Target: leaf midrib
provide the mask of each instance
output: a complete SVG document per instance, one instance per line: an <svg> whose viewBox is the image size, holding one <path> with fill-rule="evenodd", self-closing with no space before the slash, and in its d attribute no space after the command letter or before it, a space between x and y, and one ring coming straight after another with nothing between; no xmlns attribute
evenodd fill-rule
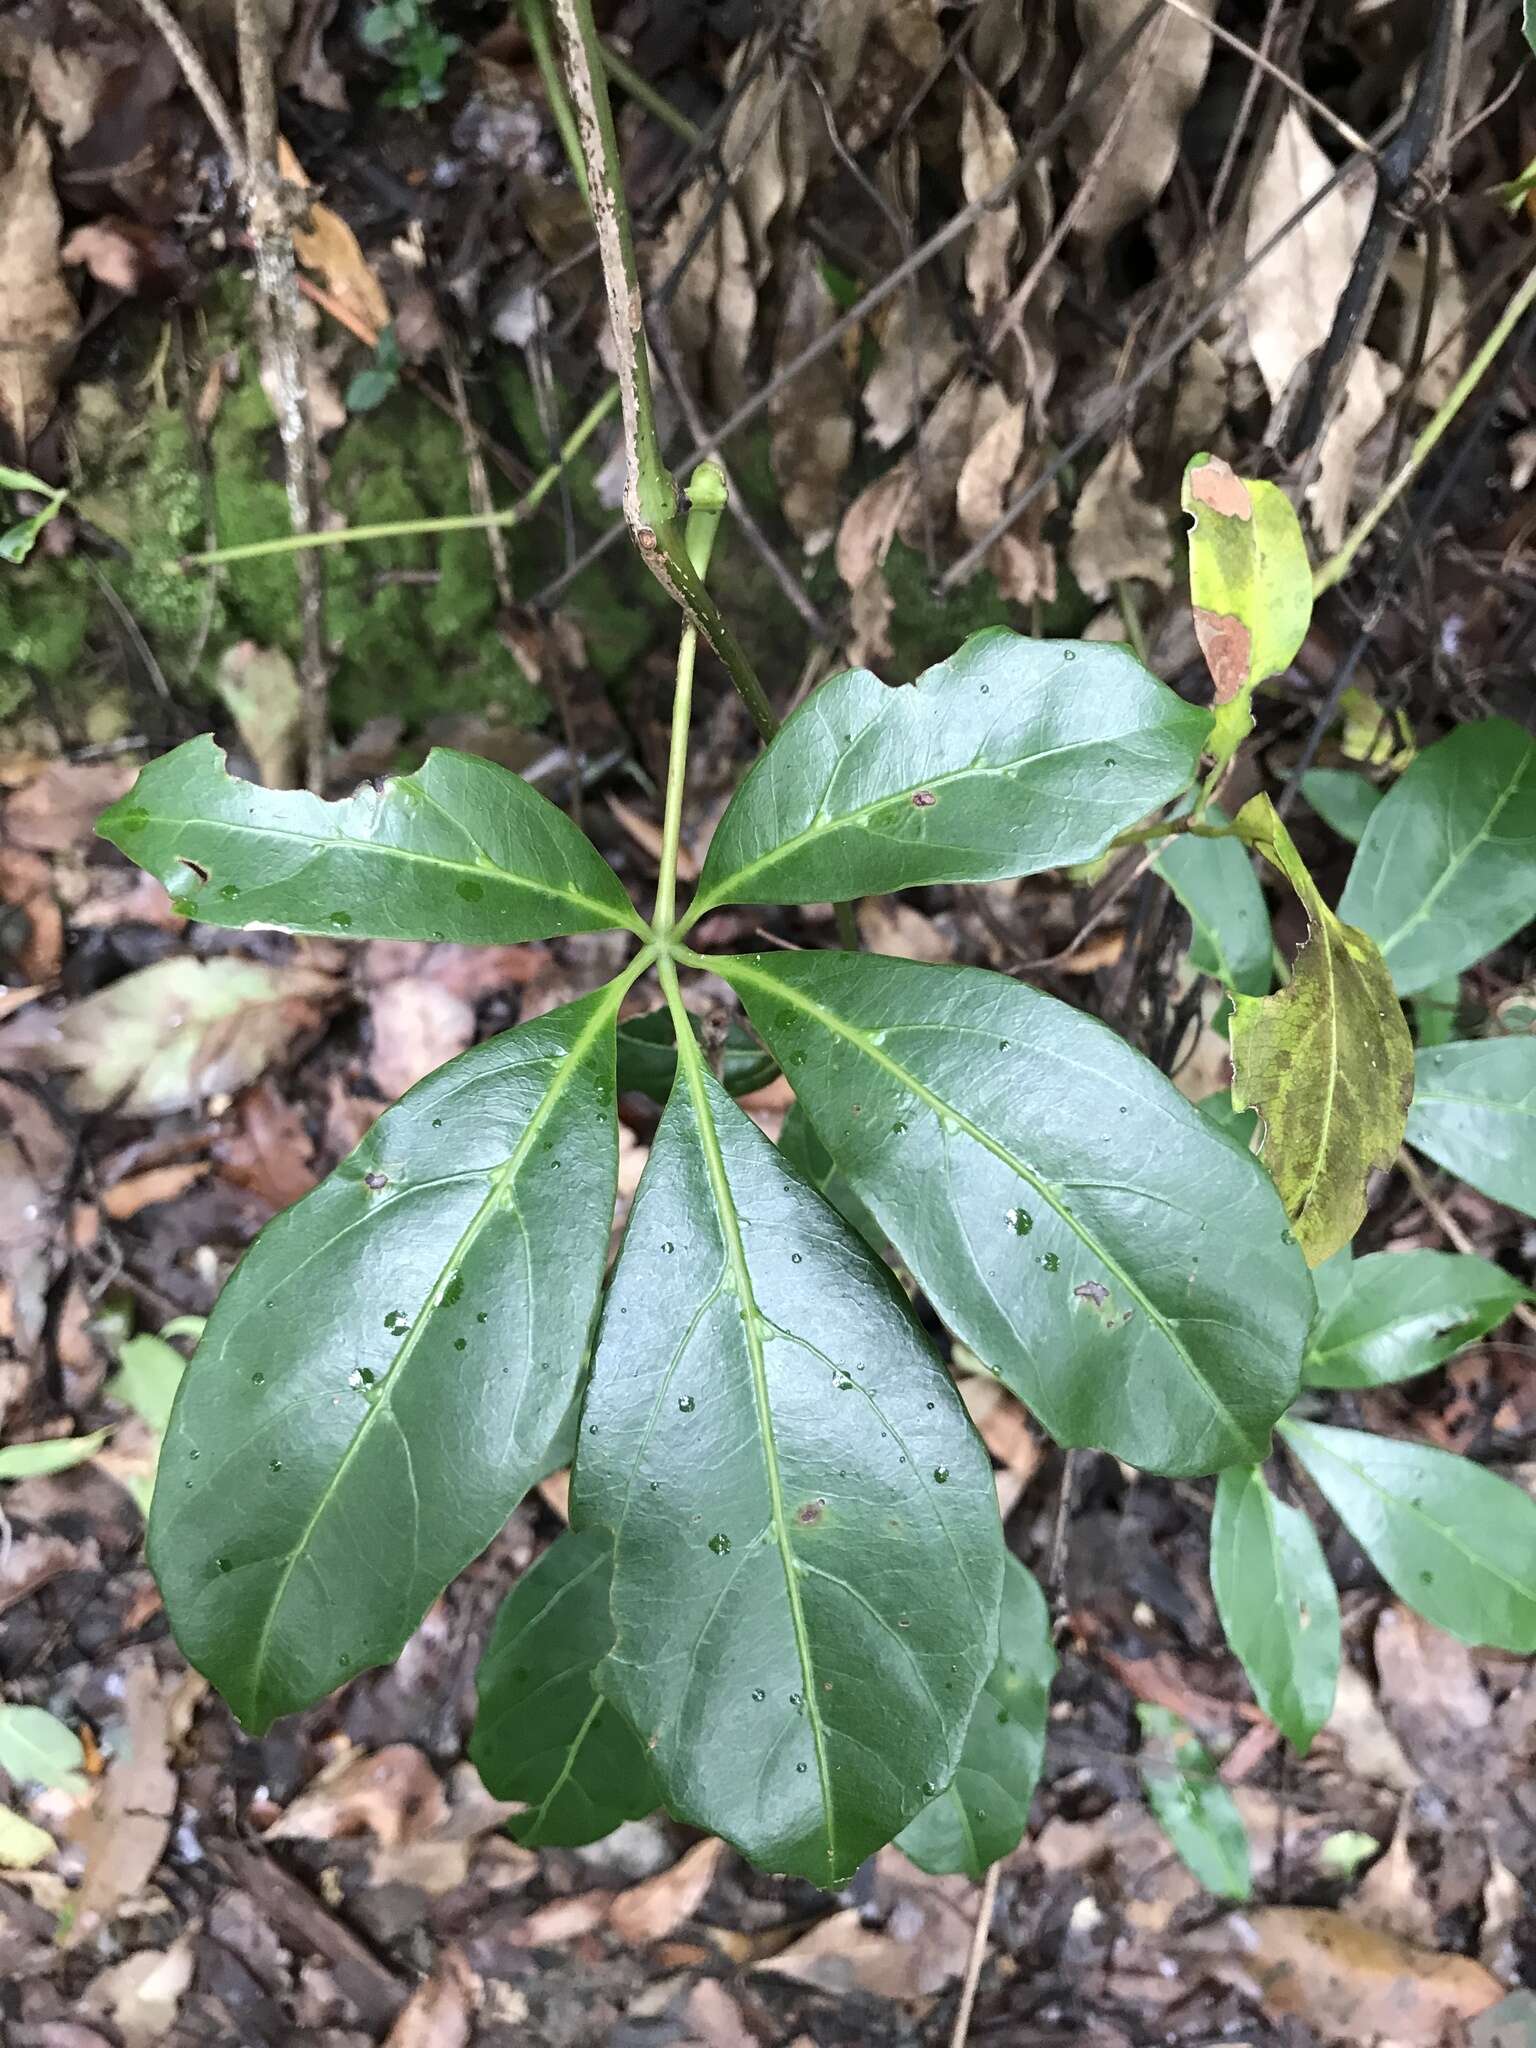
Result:
<svg viewBox="0 0 1536 2048"><path fill-rule="evenodd" d="M388 1370L377 1398L371 1403L291 1550L270 1597L251 1666L251 1697L259 1702L273 1632L292 1576L359 1451L384 1416L406 1440L392 1409L394 1389L428 1328L436 1297L450 1275L463 1261L499 1205L502 1192L512 1182L556 1105L560 1102L595 1039L610 1022L636 969L608 985L606 998L572 1042L507 1161L491 1174L487 1193L440 1268L411 1329Z"/></svg>
<svg viewBox="0 0 1536 2048"><path fill-rule="evenodd" d="M817 1694L816 1673L798 1581L798 1571L784 1499L762 1341L762 1327L735 1204L703 1075L703 1057L688 1021L673 961L664 953L659 963L659 975L675 1023L679 1056L699 1132L701 1149L740 1305L769 1499L771 1524L780 1559L796 1650L804 1685L803 1700L812 1735L825 1821L828 1869L837 1868L834 1836L835 1808L826 1738Z"/></svg>
<svg viewBox="0 0 1536 2048"><path fill-rule="evenodd" d="M791 1002L842 1037L875 1064L884 1068L937 1115L949 1118L971 1138L1030 1185L1138 1305L1201 1390L1212 1410L1239 1446L1250 1453L1254 1447L1249 1434L1227 1406L1166 1317L1110 1251L1103 1247L1049 1185L1005 1147L882 1051L862 1031L784 981L762 973L738 957L727 961L715 960L710 964L732 976L747 979Z"/></svg>

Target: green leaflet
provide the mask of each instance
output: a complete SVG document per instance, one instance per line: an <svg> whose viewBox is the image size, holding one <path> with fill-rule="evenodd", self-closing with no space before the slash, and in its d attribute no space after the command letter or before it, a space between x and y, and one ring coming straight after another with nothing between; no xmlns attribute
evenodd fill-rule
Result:
<svg viewBox="0 0 1536 2048"><path fill-rule="evenodd" d="M1358 845L1386 793L1359 772L1343 769L1314 769L1302 777L1302 794L1313 809L1332 830L1352 844Z"/></svg>
<svg viewBox="0 0 1536 2048"><path fill-rule="evenodd" d="M1205 1888L1216 1896L1241 1901L1251 1896L1252 1883L1249 1847L1242 1819L1207 1750L1181 1718L1165 1708L1143 1703L1136 1710L1144 1737L1140 1765L1147 1800L1182 1860Z"/></svg>
<svg viewBox="0 0 1536 2048"><path fill-rule="evenodd" d="M792 1170L684 1046L683 1069L636 1196L606 1304L581 1426L572 1497L574 1521L613 1530L615 1646L597 1680L641 1735L673 1813L730 1840L761 1867L835 1885L907 1823L958 1768L973 1706L995 1658L1004 1554L989 1463L949 1380L884 1266Z"/></svg>
<svg viewBox="0 0 1536 2048"><path fill-rule="evenodd" d="M1201 1114L1245 1152L1251 1151L1258 1124L1257 1113L1250 1109L1240 1111L1234 1108L1230 1089L1222 1089L1200 1099L1195 1105Z"/></svg>
<svg viewBox="0 0 1536 2048"><path fill-rule="evenodd" d="M1418 755L1377 807L1362 839L1340 903L1340 915L1376 939L1399 993L1416 993L1476 962L1536 917L1536 740L1508 719L1495 718L1462 726Z"/></svg>
<svg viewBox="0 0 1536 2048"><path fill-rule="evenodd" d="M975 635L911 686L890 689L866 670L849 671L822 684L788 721L744 779L714 834L688 922L722 902L839 900L927 883L998 879L1093 858L1120 831L1189 784L1210 725L1207 714L1183 703L1120 646L1034 641L999 628Z"/></svg>
<svg viewBox="0 0 1536 2048"><path fill-rule="evenodd" d="M79 1737L63 1722L39 1707L0 1704L0 1766L16 1785L32 1784L79 1793L86 1789L85 1756Z"/></svg>
<svg viewBox="0 0 1536 2048"><path fill-rule="evenodd" d="M1311 572L1299 523L1288 498L1272 483L1240 479L1221 458L1197 453L1185 469L1180 503L1193 522L1189 535L1190 588L1196 634L1214 683L1215 720L1209 746L1217 763L1227 761L1252 727L1251 697L1257 684L1286 670L1304 641L1312 609Z"/></svg>
<svg viewBox="0 0 1536 2048"><path fill-rule="evenodd" d="M1452 1043L1417 1054L1415 1095L1406 1130L1408 1143L1491 1198L1536 1217L1536 1036Z"/></svg>
<svg viewBox="0 0 1536 2048"><path fill-rule="evenodd" d="M1237 838L1212 838L1183 834L1170 839L1159 851L1155 865L1191 918L1190 966L1198 972L1211 975L1232 991L1258 996L1266 994L1273 984L1272 941L1268 911L1247 847ZM1225 824L1224 816L1214 804L1206 813L1211 824Z"/></svg>
<svg viewBox="0 0 1536 2048"><path fill-rule="evenodd" d="M621 1092L638 1091L665 1105L676 1076L676 1033L669 1009L664 1006L642 1016L622 1022L618 1028L618 1084ZM738 1022L730 1022L724 1044L722 1083L733 1097L748 1094L772 1081L778 1071L776 1062ZM693 1029L702 1044L702 1019L692 1016Z"/></svg>
<svg viewBox="0 0 1536 2048"><path fill-rule="evenodd" d="M1305 1514L1273 1497L1259 1468L1229 1468L1219 1476L1211 1535L1210 1569L1213 1594L1227 1639L1247 1673L1260 1706L1302 1756L1332 1712L1341 1654L1339 1605L1336 1590L1318 1538Z"/></svg>
<svg viewBox="0 0 1536 2048"><path fill-rule="evenodd" d="M102 814L96 830L164 884L178 909L207 923L237 927L266 922L294 932L492 944L615 927L643 930L617 878L570 820L522 779L482 758L435 749L420 769L332 804L305 792L265 790L227 775L223 751L205 734L147 765L126 796Z"/></svg>
<svg viewBox="0 0 1536 2048"><path fill-rule="evenodd" d="M753 1022L785 1068L823 1143L950 1328L1014 1389L1060 1443L1104 1448L1149 1470L1197 1473L1264 1456L1271 1425L1293 1396L1314 1296L1266 1173L1105 1026L1037 992L984 971L837 953L799 953L713 959L710 964L740 991Z"/></svg>
<svg viewBox="0 0 1536 2048"><path fill-rule="evenodd" d="M64 1471L88 1460L103 1446L110 1432L106 1428L81 1436L15 1443L0 1448L0 1482L12 1481Z"/></svg>
<svg viewBox="0 0 1536 2048"><path fill-rule="evenodd" d="M270 1224L224 1288L180 1388L159 1463L148 1550L179 1645L254 1732L396 1653L442 1587L489 1541L545 1464L576 1393L606 1255L617 1167L613 1022L627 978L460 1055L408 1093L325 1182Z"/></svg>
<svg viewBox="0 0 1536 2048"><path fill-rule="evenodd" d="M1047 1733L1050 1688L1057 1669L1046 1602L1032 1574L1010 1554L1005 1564L998 1658L978 1699L955 1778L901 1833L896 1843L914 1863L934 1874L964 1874L979 1882L989 1865L1016 1849L1027 1828L1031 1801L1040 1773Z"/></svg>
<svg viewBox="0 0 1536 2048"><path fill-rule="evenodd" d="M786 1113L777 1143L782 1155L865 1240L878 1256L883 1256L887 1242L884 1231L850 1187L816 1133L799 1101L794 1101Z"/></svg>
<svg viewBox="0 0 1536 2048"><path fill-rule="evenodd" d="M1313 1387L1360 1388L1402 1381L1446 1361L1462 1347L1502 1323L1529 1290L1493 1262L1471 1255L1418 1250L1373 1254L1354 1261L1337 1296L1318 1314L1303 1362L1303 1381Z"/></svg>
<svg viewBox="0 0 1536 2048"><path fill-rule="evenodd" d="M1529 1654L1536 1650L1536 1503L1524 1491L1460 1457L1422 1445L1289 1418L1280 1426L1284 1439L1389 1586L1407 1605L1461 1641Z"/></svg>
<svg viewBox="0 0 1536 2048"><path fill-rule="evenodd" d="M469 1754L487 1788L497 1799L525 1801L528 1809L507 1823L507 1832L528 1847L579 1845L603 1838L622 1822L651 1812L661 1797L644 1748L616 1708L594 1689L594 1672L615 1641L610 1609L612 1551L605 1530L566 1531L521 1578L502 1605L476 1677L478 1708Z"/></svg>
<svg viewBox="0 0 1536 2048"><path fill-rule="evenodd" d="M119 1352L119 1369L106 1384L107 1395L133 1409L160 1435L169 1425L175 1395L187 1366L181 1354L159 1336L143 1334L124 1341Z"/></svg>
<svg viewBox="0 0 1536 2048"><path fill-rule="evenodd" d="M1308 916L1309 935L1296 957L1288 986L1268 997L1235 996L1231 1032L1234 1106L1257 1108L1266 1130L1260 1155L1279 1189L1308 1263L1318 1265L1352 1237L1366 1211L1368 1174L1391 1164L1401 1143L1413 1079L1412 1041L1381 958L1373 942L1330 912L1267 795L1251 799L1237 816L1238 830L1291 882Z"/></svg>

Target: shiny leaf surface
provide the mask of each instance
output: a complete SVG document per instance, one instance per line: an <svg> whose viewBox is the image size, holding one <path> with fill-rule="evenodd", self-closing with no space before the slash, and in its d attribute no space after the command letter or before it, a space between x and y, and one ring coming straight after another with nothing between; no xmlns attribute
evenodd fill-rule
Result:
<svg viewBox="0 0 1536 2048"><path fill-rule="evenodd" d="M1045 1749L1051 1684L1057 1669L1047 1605L1034 1576L1010 1554L1005 1569L998 1658L977 1702L954 1780L902 1832L896 1843L912 1861L932 1874L964 1874L979 1882L991 1863L1013 1852L1024 1835Z"/></svg>
<svg viewBox="0 0 1536 2048"><path fill-rule="evenodd" d="M672 1812L731 1841L762 1867L833 1885L906 1824L957 1768L973 1705L995 1658L1004 1551L989 1463L950 1382L885 1268L772 1147L685 1047L684 1067L635 1200L607 1301L582 1421L572 1498L575 1522L613 1530L616 1644L597 1681L641 1734Z"/></svg>
<svg viewBox="0 0 1536 2048"><path fill-rule="evenodd" d="M1427 1250L1370 1254L1351 1263L1339 1292L1320 1313L1311 1333L1303 1363L1303 1381L1315 1387L1362 1388L1404 1380L1444 1362L1465 1345L1499 1325L1529 1293L1519 1281L1492 1262L1475 1256Z"/></svg>
<svg viewBox="0 0 1536 2048"><path fill-rule="evenodd" d="M1465 1642L1529 1654L1536 1650L1536 1504L1526 1492L1463 1458L1428 1446L1292 1419L1282 1425L1283 1438L1395 1594L1428 1620Z"/></svg>
<svg viewBox="0 0 1536 2048"><path fill-rule="evenodd" d="M325 1182L270 1224L224 1288L177 1395L156 1486L148 1549L179 1644L254 1731L397 1652L435 1595L492 1538L545 1463L575 1396L607 1249L617 1166L613 1028L621 983L465 1052L404 1096Z"/></svg>
<svg viewBox="0 0 1536 2048"><path fill-rule="evenodd" d="M1272 943L1268 911L1249 851L1239 839L1208 838L1185 834L1170 839L1158 854L1156 868L1191 917L1192 933L1188 959L1194 970L1214 977L1232 991L1264 996L1273 984ZM1211 806L1207 814L1212 824L1224 822L1217 807Z"/></svg>
<svg viewBox="0 0 1536 2048"><path fill-rule="evenodd" d="M1207 1890L1220 1897L1243 1901L1252 1894L1251 1861L1245 1828L1230 1792L1221 1780L1209 1752L1180 1717L1165 1708L1143 1703L1136 1709L1144 1736L1140 1764L1147 1800L1182 1860Z"/></svg>
<svg viewBox="0 0 1536 2048"><path fill-rule="evenodd" d="M880 893L925 883L1006 878L1094 857L1122 830L1188 784L1209 726L1209 716L1181 701L1120 646L1037 641L997 628L974 636L910 687L889 688L866 670L849 671L824 683L789 720L746 776L715 832L700 880L695 910L744 900L797 903Z"/></svg>
<svg viewBox="0 0 1536 2048"><path fill-rule="evenodd" d="M579 1845L603 1838L622 1822L651 1812L660 1797L644 1748L618 1710L595 1689L594 1672L615 1641L610 1609L612 1552L605 1530L567 1531L521 1577L500 1609L476 1678L478 1709L469 1755L489 1791L499 1799L524 1801L528 1810L507 1822L507 1833L528 1847Z"/></svg>
<svg viewBox="0 0 1536 2048"><path fill-rule="evenodd" d="M1238 828L1291 883L1307 914L1310 934L1295 958L1291 981L1273 996L1235 996L1231 1033L1234 1105L1258 1109L1265 1129L1260 1155L1279 1190L1308 1263L1317 1265L1349 1241L1365 1214L1369 1173L1391 1165L1401 1142L1413 1080L1412 1042L1380 954L1370 939L1330 912L1268 797L1254 797L1239 812Z"/></svg>
<svg viewBox="0 0 1536 2048"><path fill-rule="evenodd" d="M1302 777L1302 794L1313 809L1332 830L1352 844L1358 845L1385 793L1360 773L1345 769L1314 769Z"/></svg>
<svg viewBox="0 0 1536 2048"><path fill-rule="evenodd" d="M299 933L496 944L622 926L641 928L617 877L568 818L526 782L487 760L438 748L418 770L332 803L305 792L267 790L228 775L222 750L205 734L148 764L131 790L99 819L97 831L165 885L179 911L208 923L237 927L266 922Z"/></svg>
<svg viewBox="0 0 1536 2048"><path fill-rule="evenodd" d="M1013 1388L1060 1443L1106 1448L1146 1469L1195 1473L1264 1456L1271 1425L1293 1396L1314 1296L1268 1176L1138 1055L1097 1021L999 975L864 956L806 952L714 960L789 1075L824 1144L951 1329Z"/></svg>
<svg viewBox="0 0 1536 2048"><path fill-rule="evenodd" d="M664 1105L670 1093L677 1069L675 1028L669 1011L665 1006L640 1017L623 1021L618 1028L618 1084L621 1092L638 1091ZM749 1093L768 1084L778 1072L776 1061L738 1022L731 1021L725 1038L722 1081L732 1097ZM702 1020L693 1016L694 1033L702 1041Z"/></svg>
<svg viewBox="0 0 1536 2048"><path fill-rule="evenodd" d="M1476 962L1536 917L1536 740L1510 720L1495 718L1461 726L1418 756L1377 807L1361 841L1339 908L1342 916L1375 938L1400 993L1413 993Z"/></svg>
<svg viewBox="0 0 1536 2048"><path fill-rule="evenodd" d="M1341 1654L1339 1609L1336 1589L1317 1535L1304 1513L1274 1498L1259 1468L1230 1468L1219 1476L1212 1527L1210 1563L1212 1591L1228 1642L1246 1670L1258 1702L1300 1754L1305 1755L1313 1738L1332 1713Z"/></svg>
<svg viewBox="0 0 1536 2048"><path fill-rule="evenodd" d="M1415 1095L1406 1130L1407 1141L1436 1163L1493 1199L1536 1217L1536 1036L1456 1042L1417 1055Z"/></svg>

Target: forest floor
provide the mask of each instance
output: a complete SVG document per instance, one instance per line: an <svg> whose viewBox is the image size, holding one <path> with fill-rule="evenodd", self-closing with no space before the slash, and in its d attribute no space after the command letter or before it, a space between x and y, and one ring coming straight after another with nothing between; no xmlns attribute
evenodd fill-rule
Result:
<svg viewBox="0 0 1536 2048"><path fill-rule="evenodd" d="M0 1684L5 1702L50 1708L83 1736L85 1778L9 1802L51 1842L0 1875L0 2036L8 2048L315 2043L317 2048L814 2048L949 2041L974 1939L980 1888L883 1852L838 1896L757 1875L723 1845L653 1818L584 1850L523 1850L464 1758L477 1656L502 1593L563 1525L563 1484L547 1481L431 1611L398 1662L253 1740L177 1654L142 1552L158 1408L119 1368L124 1339L203 1315L254 1233L323 1177L408 1086L474 1041L580 994L613 971L604 938L498 948L314 941L191 925L91 829L147 757L212 725L244 774L294 781L323 714L332 794L448 743L514 766L572 809L642 899L654 879L676 618L618 524L622 453L611 421L516 529L325 549L323 673L307 663L293 555L183 569L180 556L289 531L283 453L262 383L249 250L224 151L138 0L18 0L0 35L0 456L68 494L23 561L0 562L0 1438L111 1434L87 1463L0 1486ZM597 10L611 44L670 454L721 443L736 500L713 578L780 711L849 661L903 682L985 624L1127 641L1186 695L1204 688L1187 602L1178 478L1197 447L1293 486L1320 560L1376 496L1530 264L1536 216L1497 194L1536 153L1536 74L1511 0L1475 0L1410 178L1398 148L1441 8L1408 0L1230 0L1165 0L1106 84L1084 87L1141 11L1126 0L623 1ZM1146 1478L1094 1453L1064 1458L993 1379L961 1382L994 1461L1010 1547L1042 1577L1058 1612L1061 1666L1031 1833L1000 1870L968 2033L976 2045L1535 2043L1536 1672L1418 1622L1331 1523L1348 1658L1336 1714L1304 1762L1288 1757L1224 1646L1207 1577L1211 1484ZM513 503L605 386L602 294L583 208L517 8L447 1L265 0L282 135L318 196L297 252L323 522L406 522ZM1373 769L1488 710L1530 722L1536 637L1536 355L1526 320L1265 697L1237 796L1331 764ZM1211 985L1187 974L1188 920L1156 876L1120 868L881 899L859 915L874 950L1011 971L1110 1022L1197 1099L1229 1078ZM1348 1398L1357 1416L1453 1449L1536 1456L1532 1330L1513 1320L1425 1380ZM1219 1757L1252 1846L1254 1901L1238 1911L1202 1890L1144 1804L1136 1704L1175 1709ZM1532 1280L1533 1226L1463 1186L1384 1175L1357 1247L1472 1247ZM684 843L694 862L754 744L745 711L707 663ZM1465 979L1460 1000L1498 1016L1536 1007L1536 948L1527 934ZM220 958L250 963L237 1003L170 1002L149 969ZM1349 365L1327 360L1345 288L1380 257L1380 292ZM228 7L188 8L222 97L239 106ZM1330 901L1350 850L1302 803L1291 822ZM658 1112L624 1097L621 1200L634 1192ZM1016 167L1010 193L929 254L924 243ZM827 942L827 914L769 913L773 939ZM723 911L703 936L751 942L764 913ZM1378 179L1400 179L1385 249L1369 226ZM773 1134L791 1097L781 1078L747 1102ZM1348 390L1318 440L1308 405Z"/></svg>

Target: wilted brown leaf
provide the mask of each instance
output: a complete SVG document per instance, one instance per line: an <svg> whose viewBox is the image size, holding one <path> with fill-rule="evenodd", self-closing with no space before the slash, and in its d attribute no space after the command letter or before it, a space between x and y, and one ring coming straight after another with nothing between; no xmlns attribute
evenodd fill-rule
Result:
<svg viewBox="0 0 1536 2048"><path fill-rule="evenodd" d="M294 250L303 266L317 272L328 289L375 337L390 324L391 312L385 292L362 252L353 231L339 215L316 199L310 203L308 227L295 230ZM285 179L308 190L311 182L285 138L278 138L279 171Z"/></svg>
<svg viewBox="0 0 1536 2048"><path fill-rule="evenodd" d="M1322 1733L1340 1744L1346 1769L1352 1776L1400 1791L1412 1791L1419 1778L1384 1719L1372 1689L1362 1674L1347 1662L1341 1667L1334 1709Z"/></svg>
<svg viewBox="0 0 1536 2048"><path fill-rule="evenodd" d="M1074 510L1068 556L1074 574L1089 597L1106 599L1120 581L1141 578L1166 591L1172 583L1173 544L1165 512L1139 494L1143 470L1128 436L1115 441L1083 487Z"/></svg>
<svg viewBox="0 0 1536 2048"><path fill-rule="evenodd" d="M205 961L183 955L132 973L83 1001L55 1011L35 1005L0 1027L0 1053L16 1064L65 1073L70 1100L81 1109L115 1108L124 1115L150 1116L186 1108L211 1095L243 1088L286 1051L298 1035L316 1028L341 991L333 977L304 967L270 965L227 956Z"/></svg>
<svg viewBox="0 0 1536 2048"><path fill-rule="evenodd" d="M248 640L228 648L217 665L213 685L232 714L241 737L256 766L258 780L267 788L292 788L295 782L302 694L291 660L281 650L265 649Z"/></svg>
<svg viewBox="0 0 1536 2048"><path fill-rule="evenodd" d="M850 384L844 361L832 348L774 398L770 407L772 464L785 519L809 554L822 551L837 531L841 484L852 456L854 436ZM810 243L803 243L794 258L774 352L775 371L820 337L836 318L837 308L825 281L820 255Z"/></svg>
<svg viewBox="0 0 1536 2048"><path fill-rule="evenodd" d="M889 449L914 428L922 406L952 371L961 354L961 344L952 327L948 309L939 290L925 279L918 292L898 292L887 311L880 334L881 358L863 389L862 402L868 422L868 438L876 448Z"/></svg>
<svg viewBox="0 0 1536 2048"><path fill-rule="evenodd" d="M57 852L88 844L98 813L125 793L135 778L136 768L122 761L79 763L57 760L48 763L4 804L4 834L14 845L38 852Z"/></svg>
<svg viewBox="0 0 1536 2048"><path fill-rule="evenodd" d="M697 1912L708 1893L726 1845L717 1838L707 1838L692 1846L674 1866L625 1890L613 1900L608 1919L615 1932L629 1944L639 1946L663 1940Z"/></svg>
<svg viewBox="0 0 1536 2048"><path fill-rule="evenodd" d="M78 327L77 307L65 283L60 260L62 218L52 181L50 148L43 125L35 121L22 130L10 167L0 178L0 414L23 451L40 430L53 408L61 366Z"/></svg>
<svg viewBox="0 0 1536 2048"><path fill-rule="evenodd" d="M473 1043L475 1027L474 1006L433 979L411 976L394 980L375 990L368 1004L372 1043L367 1066L385 1099L392 1101Z"/></svg>
<svg viewBox="0 0 1536 2048"><path fill-rule="evenodd" d="M303 1119L295 1107L284 1099L268 1078L241 1094L234 1112L235 1128L216 1139L214 1151L224 1177L238 1186L248 1188L277 1211L287 1207L314 1187L313 1147Z"/></svg>
<svg viewBox="0 0 1536 2048"><path fill-rule="evenodd" d="M208 1161L198 1160L157 1166L118 1181L103 1192L101 1206L106 1215L116 1221L128 1220L146 1208L175 1199L208 1174Z"/></svg>
<svg viewBox="0 0 1536 2048"><path fill-rule="evenodd" d="M481 1983L460 1949L450 1946L441 1950L434 1972L411 1997L386 2037L384 2048L467 2048L481 1995Z"/></svg>
<svg viewBox="0 0 1536 2048"><path fill-rule="evenodd" d="M421 1838L442 1821L447 1807L441 1783L422 1751L405 1744L392 1744L372 1754L343 1756L327 1767L264 1833L267 1840L294 1838L326 1841L369 1833L386 1848Z"/></svg>
<svg viewBox="0 0 1536 2048"><path fill-rule="evenodd" d="M1465 1957L1414 1946L1362 1926L1341 1913L1322 1909L1272 1907L1229 1916L1211 1936L1226 1945L1220 1972L1250 1982L1270 2015L1295 2016L1328 2038L1359 2043L1383 2038L1403 2048L1440 2048L1449 2022L1475 2017L1503 1997L1503 1986L1480 1964Z"/></svg>
<svg viewBox="0 0 1536 2048"><path fill-rule="evenodd" d="M875 1863L875 1894L887 1917L884 1928L867 1927L859 1910L852 1908L831 1914L779 1953L756 1963L755 1968L841 1996L858 1991L907 2002L934 1995L962 1973L969 1949L978 1896L977 1886L960 1877L934 1877L920 1871L892 1846L880 1851Z"/></svg>
<svg viewBox="0 0 1536 2048"><path fill-rule="evenodd" d="M858 929L865 946L873 953L929 963L947 963L955 957L953 941L916 907L891 897L867 898L859 904L857 912Z"/></svg>
<svg viewBox="0 0 1536 2048"><path fill-rule="evenodd" d="M1013 168L1019 157L1010 122L991 95L973 78L966 79L960 131L962 189L968 203L983 199ZM965 259L966 284L976 313L984 317L1008 295L1010 260L1019 232L1019 202L1012 197L981 213L970 233Z"/></svg>
<svg viewBox="0 0 1536 2048"><path fill-rule="evenodd" d="M1076 221L1077 232L1091 242L1100 242L1153 205L1169 182L1177 159L1182 122L1204 83L1213 40L1207 27L1185 14L1168 11L1150 27L1085 103L1075 127L1072 157L1080 175L1130 97L1131 109ZM1076 15L1085 53L1079 74L1130 27L1141 10L1140 0L1076 0ZM1213 12L1215 0L1193 0L1207 17Z"/></svg>
<svg viewBox="0 0 1536 2048"><path fill-rule="evenodd" d="M164 1950L142 1949L101 1971L87 1986L79 2002L82 2013L112 2020L125 2048L152 2048L172 2033L183 1996L191 1984L194 1967L193 1937L185 1933Z"/></svg>
<svg viewBox="0 0 1536 2048"><path fill-rule="evenodd" d="M181 1673L161 1680L150 1657L145 1657L128 1666L124 1689L125 1735L104 1776L94 1802L82 1814L73 1832L86 1860L84 1874L75 1898L75 1912L61 1944L69 1948L90 1941L117 1911L140 1896L160 1860L170 1833L178 1785L168 1757L173 1739L171 1713L182 1679Z"/></svg>

